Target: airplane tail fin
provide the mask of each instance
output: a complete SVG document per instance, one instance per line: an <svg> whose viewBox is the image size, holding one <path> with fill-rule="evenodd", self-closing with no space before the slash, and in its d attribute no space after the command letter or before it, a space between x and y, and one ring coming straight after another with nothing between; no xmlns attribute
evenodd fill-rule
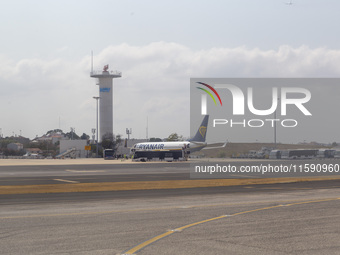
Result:
<svg viewBox="0 0 340 255"><path fill-rule="evenodd" d="M188 141L199 142L205 142L206 138L207 129L208 123L209 115L205 115L205 116L195 136Z"/></svg>

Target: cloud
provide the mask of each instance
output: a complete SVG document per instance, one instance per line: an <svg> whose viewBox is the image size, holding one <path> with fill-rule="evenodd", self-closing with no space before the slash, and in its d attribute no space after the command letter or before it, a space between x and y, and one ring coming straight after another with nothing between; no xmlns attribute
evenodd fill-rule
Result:
<svg viewBox="0 0 340 255"><path fill-rule="evenodd" d="M189 77L338 77L340 73L340 50L333 50L325 48L318 48L314 49L304 46L296 48L284 45L275 50L250 49L242 46L235 48L217 48L194 50L180 44L165 42L155 42L142 46L135 46L127 44L111 45L94 55L95 69L101 70L105 64L110 64L110 69L117 69L123 73L123 77L114 81L114 129L115 133L125 134L125 128L133 128L133 137L145 137L146 123L146 118L149 117L149 137L165 137L174 131L187 137L189 133ZM17 62L0 55L0 84L1 88L0 103L2 120L0 127L5 135L10 135L14 132L18 133L20 128L25 136L32 137L42 134L48 130L59 127L59 116L61 120L61 128L68 132L71 126L76 128L76 132L90 134L91 130L95 125L95 100L91 97L99 94L95 79L89 77L91 56L73 60L60 58L52 60L40 59L23 59Z"/></svg>

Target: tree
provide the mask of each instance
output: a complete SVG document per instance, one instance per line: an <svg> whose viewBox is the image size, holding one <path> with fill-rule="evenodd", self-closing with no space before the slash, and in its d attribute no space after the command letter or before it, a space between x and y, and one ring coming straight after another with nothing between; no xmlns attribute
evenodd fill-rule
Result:
<svg viewBox="0 0 340 255"><path fill-rule="evenodd" d="M15 143L16 141L12 138L7 137L0 140L0 147L5 149L6 147L7 149L7 145L11 143Z"/></svg>
<svg viewBox="0 0 340 255"><path fill-rule="evenodd" d="M122 142L121 135L117 135L116 137L113 133L107 133L102 136L102 145L103 149L112 149L117 150L117 149L121 143Z"/></svg>
<svg viewBox="0 0 340 255"><path fill-rule="evenodd" d="M162 139L160 138L151 138L150 137L149 142L162 142Z"/></svg>
<svg viewBox="0 0 340 255"><path fill-rule="evenodd" d="M79 137L83 140L89 140L90 138L90 136L84 133L83 133L81 137Z"/></svg>
<svg viewBox="0 0 340 255"><path fill-rule="evenodd" d="M183 136L179 136L177 133L173 133L169 135L167 139L167 141L181 141L183 140Z"/></svg>
<svg viewBox="0 0 340 255"><path fill-rule="evenodd" d="M65 136L70 139L75 140L79 140L80 138L76 133L71 131L71 132L66 133Z"/></svg>
<svg viewBox="0 0 340 255"><path fill-rule="evenodd" d="M25 152L24 150L14 151L16 150L7 149L3 149L2 151L3 155L8 156L22 156L26 153Z"/></svg>
<svg viewBox="0 0 340 255"><path fill-rule="evenodd" d="M47 135L55 133L58 133L63 134L63 131L60 129L53 129L55 130L50 130L45 134Z"/></svg>

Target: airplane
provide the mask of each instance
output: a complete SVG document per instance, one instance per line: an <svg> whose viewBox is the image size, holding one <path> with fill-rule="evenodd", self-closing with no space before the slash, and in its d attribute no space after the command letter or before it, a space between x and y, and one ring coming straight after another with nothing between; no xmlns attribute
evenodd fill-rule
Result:
<svg viewBox="0 0 340 255"><path fill-rule="evenodd" d="M133 146L130 152L134 154L133 159L140 159L141 161L145 161L145 159L151 160L153 158L163 159L168 158L172 158L177 161L179 158L183 158L187 159L188 155L192 152L198 151L202 149L207 146L207 143L205 142L206 138L209 115L206 115L203 120L194 137L186 141L157 142L150 142L138 143ZM221 147L225 147L226 143L225 144Z"/></svg>
<svg viewBox="0 0 340 255"><path fill-rule="evenodd" d="M292 0L288 1L290 2L286 2L286 5L293 5L293 4Z"/></svg>

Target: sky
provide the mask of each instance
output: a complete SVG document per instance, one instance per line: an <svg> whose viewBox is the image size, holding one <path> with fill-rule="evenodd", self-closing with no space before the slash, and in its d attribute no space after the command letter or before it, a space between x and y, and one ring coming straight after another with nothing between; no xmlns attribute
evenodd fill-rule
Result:
<svg viewBox="0 0 340 255"><path fill-rule="evenodd" d="M132 128L132 138L145 138L148 118L148 137L166 137L175 132L188 138L190 131L190 78L197 77L340 77L340 36L338 32L340 1L293 0L293 5L287 5L285 0L191 1L140 1L134 0L120 1L98 0L94 1L0 0L0 30L2 35L0 42L0 129L3 136L20 135L31 138L42 135L49 130L59 128L68 133L73 126L77 134L90 134L96 123L96 103L93 97L99 94L96 80L90 77L91 55L93 50L94 70L100 70L108 63L111 70L121 71L123 77L114 81L114 133L126 136L125 128ZM307 140L324 140L321 133L319 137L306 137Z"/></svg>

